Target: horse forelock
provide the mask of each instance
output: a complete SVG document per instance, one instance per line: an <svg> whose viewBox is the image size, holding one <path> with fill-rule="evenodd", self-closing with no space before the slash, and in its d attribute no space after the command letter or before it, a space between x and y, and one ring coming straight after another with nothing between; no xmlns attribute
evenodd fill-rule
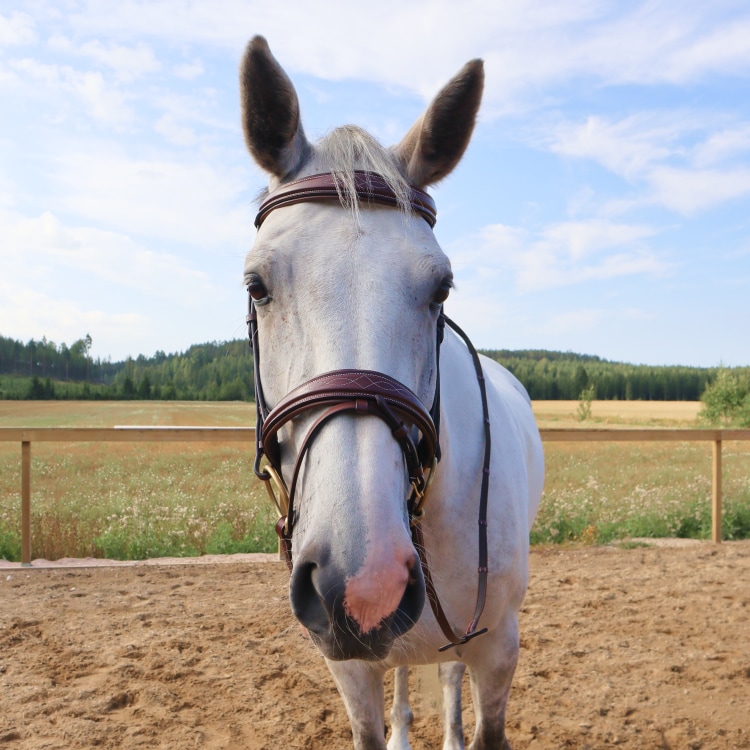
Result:
<svg viewBox="0 0 750 750"><path fill-rule="evenodd" d="M352 210L355 215L359 213L359 202L355 186L355 172L360 171L372 172L382 177L396 197L400 209L406 214L410 209L409 186L400 170L398 163L391 150L383 146L372 136L360 127L352 125L346 125L334 129L312 147L308 157L298 171L288 176L284 183L312 173L330 172L334 177L342 205ZM259 203L268 196L268 191L264 191L258 197Z"/></svg>
<svg viewBox="0 0 750 750"><path fill-rule="evenodd" d="M357 126L347 125L335 129L316 145L315 154L335 177L340 189L340 194L345 205L356 208L357 198L355 187L355 171L360 170L376 173L382 177L396 196L402 210L407 212L409 205L409 187L398 167L393 154L368 133Z"/></svg>

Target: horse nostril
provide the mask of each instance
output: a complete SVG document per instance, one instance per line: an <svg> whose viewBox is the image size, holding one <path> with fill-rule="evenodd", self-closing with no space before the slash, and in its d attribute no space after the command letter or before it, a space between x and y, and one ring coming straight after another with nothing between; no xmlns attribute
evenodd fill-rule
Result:
<svg viewBox="0 0 750 750"><path fill-rule="evenodd" d="M389 628L394 637L401 636L413 627L421 615L425 601L425 584L421 565L416 555L408 566L410 571L409 581Z"/></svg>
<svg viewBox="0 0 750 750"><path fill-rule="evenodd" d="M336 595L332 586L325 584L321 571L317 563L300 561L295 564L290 582L290 600L293 613L298 620L311 632L321 634L327 632L331 625L331 607L335 603ZM326 600L330 601L329 605Z"/></svg>
<svg viewBox="0 0 750 750"><path fill-rule="evenodd" d="M372 623L352 612L347 605L346 586L352 581L335 565L331 564L330 554L313 560L302 555L295 563L289 587L289 597L293 614L310 633L315 643L322 645L326 654L333 658L382 658L388 650L393 639L409 631L421 616L425 600L425 591L422 567L417 556L407 560L405 566L408 570L408 580L396 603L370 618Z"/></svg>

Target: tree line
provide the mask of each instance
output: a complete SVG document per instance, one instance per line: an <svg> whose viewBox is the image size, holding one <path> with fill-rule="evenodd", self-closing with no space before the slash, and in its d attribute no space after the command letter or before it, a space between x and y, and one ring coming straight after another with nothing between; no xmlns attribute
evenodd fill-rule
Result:
<svg viewBox="0 0 750 750"><path fill-rule="evenodd" d="M90 357L92 338L88 335L70 345L59 345L47 340L23 342L0 336L0 398L37 399L84 399L124 400L133 399L181 400L252 400L254 391L252 358L247 341L212 342L193 346L184 352L167 354L160 350L150 357L142 355L117 362Z"/></svg>
<svg viewBox="0 0 750 750"><path fill-rule="evenodd" d="M252 356L246 340L206 343L192 346L184 352L167 354L163 351L115 362L91 357L92 339L88 334L70 344L56 344L46 338L24 342L0 336L0 398L37 399L109 399L252 400L254 391ZM640 400L644 401L699 400L709 384L713 382L722 368L634 365L608 361L595 356L544 350L486 350L482 352L507 367L524 385L533 400L576 400L592 388L596 399ZM738 377L750 380L750 368L733 368Z"/></svg>
<svg viewBox="0 0 750 750"><path fill-rule="evenodd" d="M682 366L658 366L636 365L608 361L595 356L537 350L510 351L506 350L491 350L484 353L504 365L524 384L532 400L577 400L589 387L593 388L594 398L599 400L684 401L698 401L707 385L715 379L720 368L702 368Z"/></svg>

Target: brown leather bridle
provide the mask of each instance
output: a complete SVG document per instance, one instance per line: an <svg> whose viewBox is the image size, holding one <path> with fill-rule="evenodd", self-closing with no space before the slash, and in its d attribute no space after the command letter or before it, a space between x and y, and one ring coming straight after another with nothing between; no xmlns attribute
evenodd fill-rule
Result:
<svg viewBox="0 0 750 750"><path fill-rule="evenodd" d="M344 369L321 374L295 388L270 410L266 403L260 376L260 354L255 303L250 295L247 320L253 357L256 406L256 444L255 473L263 481L280 515L276 528L288 566L292 570L292 534L297 515L294 503L300 471L306 455L315 438L331 418L343 413L377 416L386 423L402 451L411 488L406 504L414 543L422 566L427 596L439 626L449 641L440 651L462 644L488 630L476 628L485 604L488 569L487 514L491 443L490 423L483 372L477 353L466 334L440 311L436 332L436 388L433 403L429 410L408 387L386 374L368 370ZM424 502L440 458L439 435L440 396L439 353L446 323L460 335L472 355L482 398L485 445L479 516L479 555L477 601L473 618L463 634L454 631L441 606L428 565L420 521L424 513ZM272 210L302 202L341 199L341 189L335 176L328 173L309 176L289 183L270 194L261 204L255 222L258 229ZM283 426L312 410L320 411L301 442L288 486L283 478L278 433ZM399 200L384 178L378 174L357 171L354 175L356 196L360 203L399 207ZM409 207L433 228L436 221L435 203L428 194L411 186L408 192ZM264 456L268 464L260 466ZM276 486L276 494L271 487L272 481Z"/></svg>

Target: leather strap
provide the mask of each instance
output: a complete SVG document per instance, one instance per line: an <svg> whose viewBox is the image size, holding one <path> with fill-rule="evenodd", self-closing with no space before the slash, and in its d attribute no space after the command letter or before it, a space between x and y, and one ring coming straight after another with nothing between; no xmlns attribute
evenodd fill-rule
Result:
<svg viewBox="0 0 750 750"><path fill-rule="evenodd" d="M332 172L308 176L283 185L272 193L262 202L255 219L255 226L259 229L267 216L275 209L303 202L322 200L341 200L343 190ZM382 176L375 173L363 171L354 171L354 178L356 194L360 201L399 208L399 202L396 195ZM412 210L426 220L430 227L434 227L437 219L436 204L430 195L411 185L408 189L408 200Z"/></svg>
<svg viewBox="0 0 750 750"><path fill-rule="evenodd" d="M262 427L261 449L279 471L277 432L282 426L300 414L319 407L327 407L344 402L351 402L351 409L384 416L388 414L378 403L378 397L390 409L404 415L409 422L416 426L426 444L422 461L423 465L430 465L436 452L437 436L434 425L429 413L420 400L411 390L398 381L382 373L367 370L343 369L322 374L300 385L284 397L268 414ZM355 406L357 402L362 402L359 408Z"/></svg>
<svg viewBox="0 0 750 750"><path fill-rule="evenodd" d="M419 451L412 440L411 431L396 415L402 413L421 430L423 438L420 444L427 444L426 458L431 462L434 457L437 436L429 415L416 395L401 383L381 373L356 370L342 370L326 373L303 384L289 393L269 414L263 425L259 451L263 452L281 477L281 470L277 432L286 423L310 409L328 407L316 419L305 435L296 457L289 486L287 514L277 523L276 530L281 541L288 568L292 571L292 534L296 519L294 501L301 468L308 450L322 427L333 417L344 412L376 416L384 420L388 425L404 456L412 489L408 503L409 517L414 517L416 508L426 488L426 481Z"/></svg>
<svg viewBox="0 0 750 750"><path fill-rule="evenodd" d="M478 552L477 591L475 609L471 620L464 634L458 636L453 630L443 610L432 579L430 569L427 562L421 529L413 527L413 539L422 564L428 598L439 626L449 642L438 650L442 652L465 643L474 638L487 632L487 628L477 629L479 620L485 607L487 590L488 567L487 515L491 456L491 427L484 374L478 353L465 332L448 317L444 315L446 324L450 327L462 338L471 355L480 392L483 415L484 435L484 453L480 494L480 502L478 524Z"/></svg>

